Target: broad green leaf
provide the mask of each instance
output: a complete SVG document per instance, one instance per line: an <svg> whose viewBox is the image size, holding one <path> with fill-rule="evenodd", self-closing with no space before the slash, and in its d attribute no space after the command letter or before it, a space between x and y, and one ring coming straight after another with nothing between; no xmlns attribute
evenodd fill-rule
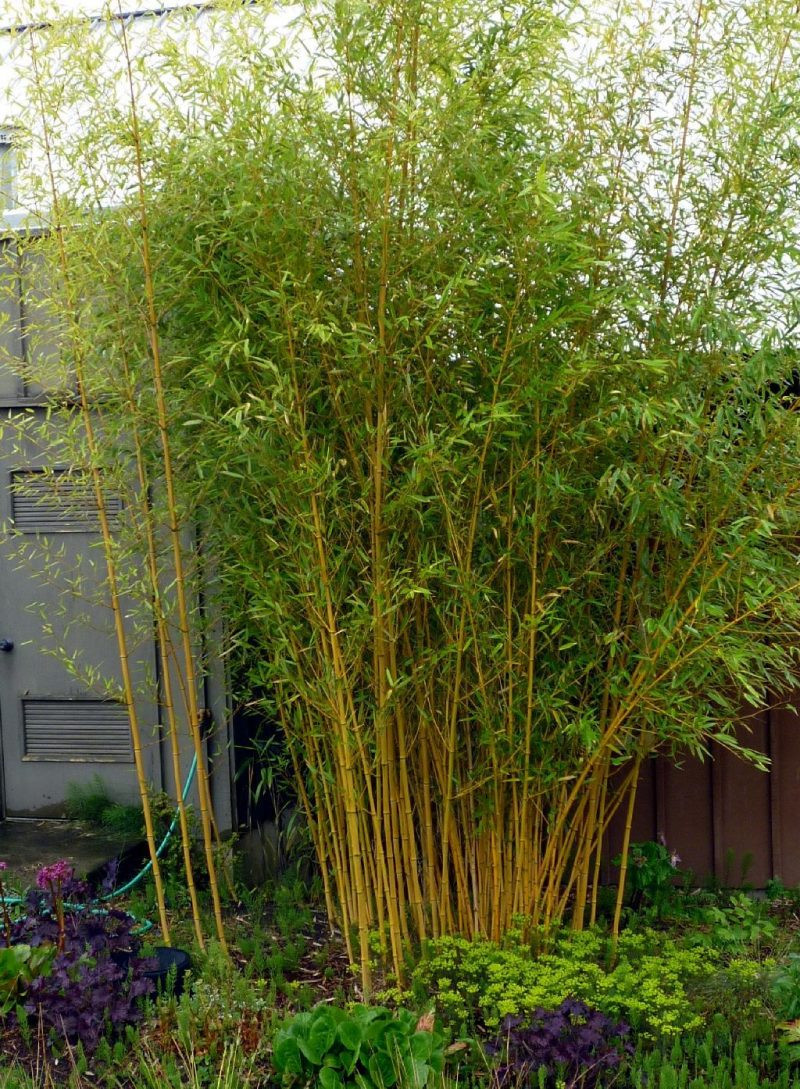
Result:
<svg viewBox="0 0 800 1089"><path fill-rule="evenodd" d="M364 1032L363 1025L355 1020L344 1020L339 1025L337 1031L338 1037L344 1047L351 1051L356 1051L359 1047L364 1037Z"/></svg>
<svg viewBox="0 0 800 1089"><path fill-rule="evenodd" d="M339 1073L334 1069L328 1066L324 1066L319 1073L319 1083L322 1089L343 1089L343 1084Z"/></svg>
<svg viewBox="0 0 800 1089"><path fill-rule="evenodd" d="M280 1032L276 1037L273 1048L273 1060L279 1073L299 1075L303 1070L302 1060L297 1038Z"/></svg>

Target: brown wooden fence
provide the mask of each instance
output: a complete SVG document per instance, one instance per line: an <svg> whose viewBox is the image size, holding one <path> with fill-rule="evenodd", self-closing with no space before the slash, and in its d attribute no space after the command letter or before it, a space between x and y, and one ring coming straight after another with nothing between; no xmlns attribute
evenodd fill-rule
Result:
<svg viewBox="0 0 800 1089"><path fill-rule="evenodd" d="M780 877L786 885L800 884L800 693L795 710L775 709L762 711L743 718L740 739L745 746L766 753L771 759L770 771L762 772L716 745L712 758L704 762L688 757L677 762L658 757L645 764L640 777L632 834L633 842L663 838L668 847L679 852L681 867L691 869L699 879L712 875L724 884L762 887L770 877ZM623 824L618 819L610 830L606 855L605 880L614 881L618 873L609 861L620 851Z"/></svg>

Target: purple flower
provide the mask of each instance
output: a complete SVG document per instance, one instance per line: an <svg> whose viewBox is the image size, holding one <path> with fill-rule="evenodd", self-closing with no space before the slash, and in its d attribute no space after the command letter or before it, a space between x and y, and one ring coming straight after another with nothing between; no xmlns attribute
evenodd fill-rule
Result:
<svg viewBox="0 0 800 1089"><path fill-rule="evenodd" d="M37 873L36 882L37 886L41 889L46 889L50 885L56 885L61 884L72 879L74 875L74 868L65 860L60 860L47 866L42 867Z"/></svg>
<svg viewBox="0 0 800 1089"><path fill-rule="evenodd" d="M7 870L8 867L6 862L1 860L0 861L0 872Z"/></svg>

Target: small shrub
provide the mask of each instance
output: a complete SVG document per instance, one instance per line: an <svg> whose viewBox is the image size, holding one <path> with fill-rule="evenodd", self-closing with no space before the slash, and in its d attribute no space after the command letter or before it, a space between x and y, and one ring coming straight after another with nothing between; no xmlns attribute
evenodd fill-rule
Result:
<svg viewBox="0 0 800 1089"><path fill-rule="evenodd" d="M99 775L95 775L85 784L72 782L68 784L65 811L69 819L81 821L125 839L140 839L144 834L144 821L141 807L136 805L124 805L113 801L110 796L106 784Z"/></svg>
<svg viewBox="0 0 800 1089"><path fill-rule="evenodd" d="M697 932L694 936L695 941L732 952L741 951L749 947L760 948L763 944L771 942L777 934L777 923L769 917L767 905L763 902L757 902L743 892L731 896L729 904L725 906L716 905L705 908L702 918L711 928L706 932Z"/></svg>
<svg viewBox="0 0 800 1089"><path fill-rule="evenodd" d="M534 1076L540 1089L554 1089L562 1085L567 1089L580 1085L586 1089L596 1086L605 1074L619 1070L633 1053L629 1026L623 1023L614 1023L602 1014L581 1002L569 999L552 1011L536 1010L529 1019L506 1017L500 1027L500 1034L485 1047L487 1055L498 1057L499 1063L492 1071L492 1083L495 1089L510 1089L531 1083Z"/></svg>
<svg viewBox="0 0 800 1089"><path fill-rule="evenodd" d="M110 834L125 840L137 840L143 837L145 833L143 813L141 807L133 805L125 805L113 803L103 811L101 818L102 828Z"/></svg>
<svg viewBox="0 0 800 1089"><path fill-rule="evenodd" d="M94 825L101 825L103 813L113 804L104 781L99 775L94 775L87 784L73 782L67 783L67 796L65 804L65 811L68 819L82 821Z"/></svg>
<svg viewBox="0 0 800 1089"><path fill-rule="evenodd" d="M680 857L660 842L644 842L631 844L629 851L626 881L630 894L631 907L636 911L645 905L650 905L660 912L674 893L674 882L680 873L677 867ZM619 866L621 862L621 855L613 860L614 865Z"/></svg>
<svg viewBox="0 0 800 1089"><path fill-rule="evenodd" d="M718 958L712 950L687 950L654 931L626 932L620 937L615 966L609 966L610 948L606 938L594 931L564 933L549 952L536 957L521 943L502 946L489 941L447 937L429 943L427 956L414 972L414 985L418 996L433 999L444 1021L468 1032L480 1024L497 1027L505 1016L529 1016L537 1009L555 1009L568 998L589 1002L609 1017L620 1018L651 1037L669 1037L701 1027L704 1019L692 1006L685 984L713 971Z"/></svg>
<svg viewBox="0 0 800 1089"><path fill-rule="evenodd" d="M40 966L39 973L24 981L24 989L11 1015L24 1037L24 1015L41 1025L50 1047L80 1046L86 1054L92 1054L105 1034L113 1034L140 1019L139 999L152 990L152 982L143 975L151 963L140 956L141 942L133 932L135 921L127 913L113 909L98 911L89 909L87 885L74 879L72 868L62 861L40 870L37 887L28 895L26 915L12 924L10 935L0 935L0 946L12 949L30 947Z"/></svg>
<svg viewBox="0 0 800 1089"><path fill-rule="evenodd" d="M208 941L205 958L198 958L199 977L194 979L179 997L170 996L156 1006L156 1024L151 1028L150 1035L166 1065L168 1056L176 1069L183 1068L185 1057L192 1055L198 1071L210 1084L214 1084L214 1073L222 1062L231 1041L237 1040L242 1053L248 1060L263 1057L272 1037L271 1024L276 995L265 980L248 978L238 972L216 941Z"/></svg>
<svg viewBox="0 0 800 1089"><path fill-rule="evenodd" d="M721 963L712 971L692 981L687 989L698 1012L709 1022L716 1017L722 1018L730 1031L738 1036L746 1032L752 1032L760 1026L767 1039L772 1035L774 1001L770 993L770 969L774 967L774 962L762 962L748 957L740 956Z"/></svg>
<svg viewBox="0 0 800 1089"><path fill-rule="evenodd" d="M442 1072L444 1061L443 1037L438 1033L419 1028L416 1016L405 1009L394 1013L385 1008L356 1005L346 1011L326 1004L309 1012L297 1014L275 1035L273 1054L274 1067L285 1085L311 1085L326 1089L389 1089L398 1083L406 1089L417 1089L427 1084L432 1074Z"/></svg>

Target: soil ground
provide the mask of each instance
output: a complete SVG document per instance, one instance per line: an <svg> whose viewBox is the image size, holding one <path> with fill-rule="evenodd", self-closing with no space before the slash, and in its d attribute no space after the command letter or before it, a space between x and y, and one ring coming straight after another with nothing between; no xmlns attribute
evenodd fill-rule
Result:
<svg viewBox="0 0 800 1089"><path fill-rule="evenodd" d="M50 820L7 820L0 822L0 861L6 861L8 868L2 879L8 886L20 889L33 885L37 872L42 866L64 858L75 867L77 875L81 876L115 856L123 845L120 840L92 830L77 822Z"/></svg>

